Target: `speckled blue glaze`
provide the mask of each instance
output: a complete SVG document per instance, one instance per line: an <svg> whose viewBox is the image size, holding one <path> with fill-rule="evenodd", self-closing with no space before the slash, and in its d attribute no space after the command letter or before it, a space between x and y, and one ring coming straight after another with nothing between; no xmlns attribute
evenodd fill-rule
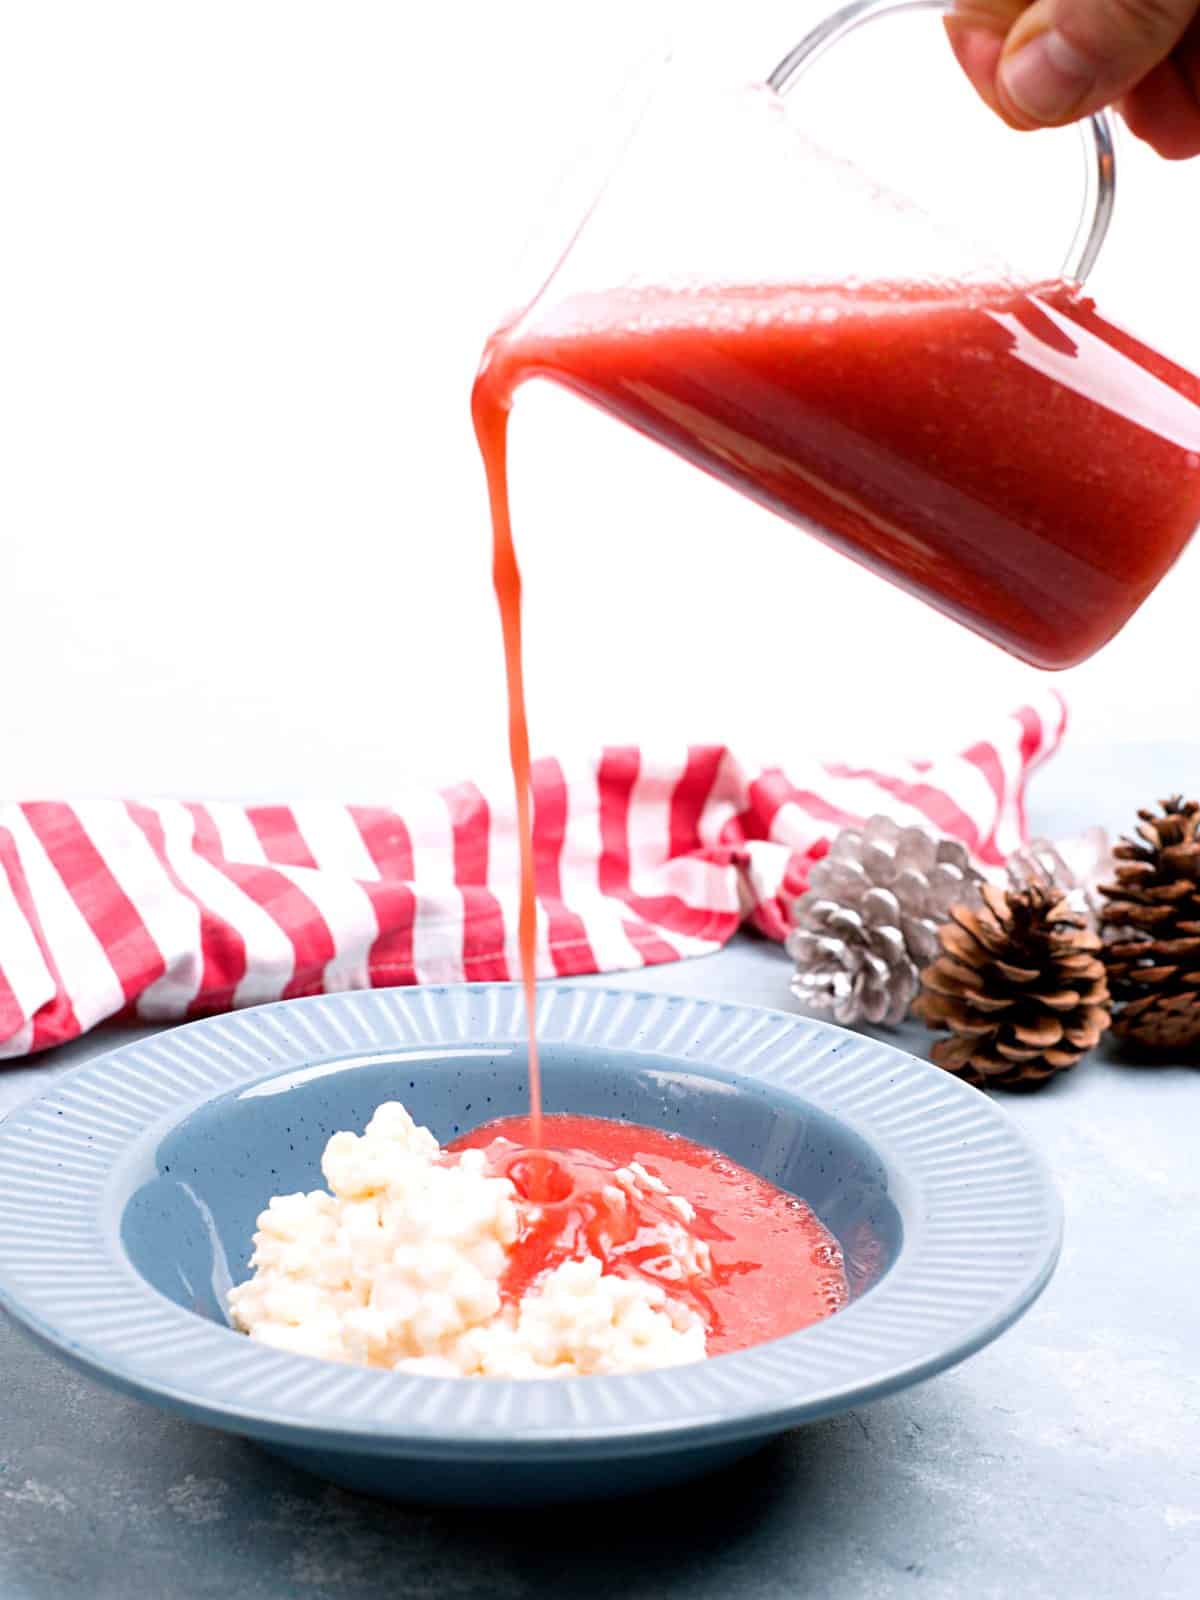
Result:
<svg viewBox="0 0 1200 1600"><path fill-rule="evenodd" d="M1002 1330L1039 1293L1057 1259L1059 1205L1036 1156L988 1099L895 1049L804 1018L734 1006L563 985L539 1000L547 1108L647 1122L711 1145L805 1198L844 1244L855 1299L834 1318L782 1340L683 1369L621 1378L512 1382L415 1378L314 1361L261 1347L226 1326L226 1290L245 1275L255 1218L271 1194L319 1186L319 1154L333 1130L361 1127L381 1100L400 1099L444 1141L480 1122L527 1108L521 997L510 985L316 997L198 1023L81 1068L0 1126L0 1302L43 1342L119 1387L193 1418L249 1435L296 1464L368 1493L425 1501L514 1504L627 1492L676 1480L731 1460L782 1429L883 1394L951 1364ZM37 1166L36 1193L21 1181Z"/></svg>

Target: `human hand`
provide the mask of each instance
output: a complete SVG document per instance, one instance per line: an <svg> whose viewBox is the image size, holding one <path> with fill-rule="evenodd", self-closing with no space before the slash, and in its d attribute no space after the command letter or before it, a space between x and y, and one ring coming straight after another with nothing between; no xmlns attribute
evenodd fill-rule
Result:
<svg viewBox="0 0 1200 1600"><path fill-rule="evenodd" d="M1200 155L1200 0L979 0L957 0L945 23L956 57L981 97L1009 124L1020 129L1059 126L1109 105L1117 106L1133 132L1170 160Z"/></svg>

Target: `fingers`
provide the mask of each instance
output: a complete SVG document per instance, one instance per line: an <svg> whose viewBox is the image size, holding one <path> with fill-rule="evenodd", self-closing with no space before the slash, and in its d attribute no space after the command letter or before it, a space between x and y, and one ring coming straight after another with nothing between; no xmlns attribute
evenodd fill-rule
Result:
<svg viewBox="0 0 1200 1600"><path fill-rule="evenodd" d="M1164 62L1182 38L1195 13L1196 0L1037 0L1019 16L1006 38L995 81L998 104L1016 126L1035 127L1056 126L1118 101Z"/></svg>
<svg viewBox="0 0 1200 1600"><path fill-rule="evenodd" d="M971 28L961 27L952 16L946 19L946 29L952 49L960 66L975 89L994 111L1000 110L995 93L995 81L1003 49L1003 36L979 27Z"/></svg>
<svg viewBox="0 0 1200 1600"><path fill-rule="evenodd" d="M1010 121L997 95L997 77L1006 39L1025 9L1025 0L959 0L945 20L945 28L953 51L960 65L977 92L992 109Z"/></svg>
<svg viewBox="0 0 1200 1600"><path fill-rule="evenodd" d="M945 22L952 48L965 73L987 104L1012 126L1023 129L1058 126L1111 104L1118 104L1133 132L1169 159L1183 159L1200 153L1200 0L998 0L958 0Z"/></svg>
<svg viewBox="0 0 1200 1600"><path fill-rule="evenodd" d="M1200 22L1194 22L1171 58L1156 68L1123 98L1120 108L1125 121L1135 135L1151 145L1161 155L1170 160L1188 159L1200 155Z"/></svg>

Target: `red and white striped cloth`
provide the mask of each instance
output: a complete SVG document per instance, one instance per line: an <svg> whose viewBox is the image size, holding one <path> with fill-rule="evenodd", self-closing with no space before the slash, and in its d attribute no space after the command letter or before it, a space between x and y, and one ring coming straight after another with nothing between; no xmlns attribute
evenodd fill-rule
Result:
<svg viewBox="0 0 1200 1600"><path fill-rule="evenodd" d="M406 794L394 808L307 803L290 806L166 801L42 801L0 806L0 1055L13 1058L59 1044L118 1014L165 1022L286 997L375 985L512 979L517 973L515 942L518 857L512 798L467 784ZM618 746L573 769L545 759L534 766L534 816L539 914L538 971L548 977L631 968L713 951L745 921L776 940L785 935L788 906L837 830L880 810L958 836L984 864L998 864L1023 839L1025 778L1059 744L1066 717L1060 700L1049 695L1042 704L1023 707L987 738L948 758L867 764L798 760L786 768L750 766L725 746L692 747L666 756Z"/></svg>

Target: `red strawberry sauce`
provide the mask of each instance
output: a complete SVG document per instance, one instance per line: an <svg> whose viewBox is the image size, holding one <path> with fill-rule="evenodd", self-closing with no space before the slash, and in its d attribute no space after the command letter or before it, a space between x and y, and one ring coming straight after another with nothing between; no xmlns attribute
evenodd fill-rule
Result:
<svg viewBox="0 0 1200 1600"><path fill-rule="evenodd" d="M805 1203L712 1149L662 1130L592 1117L554 1114L543 1118L540 1149L534 1146L529 1117L491 1121L451 1144L451 1150L489 1149L493 1171L509 1176L521 1193L537 1202L539 1213L518 1239L502 1289L508 1298L518 1299L542 1274L568 1260L595 1254L607 1272L654 1282L698 1313L706 1325L708 1355L737 1350L796 1331L840 1309L849 1299L841 1248ZM665 1245L670 1231L682 1228L711 1252L710 1271L680 1278L675 1256ZM622 1205L613 1175L635 1162L666 1185L667 1195L636 1183ZM696 1214L686 1221L667 1196L688 1201Z"/></svg>

